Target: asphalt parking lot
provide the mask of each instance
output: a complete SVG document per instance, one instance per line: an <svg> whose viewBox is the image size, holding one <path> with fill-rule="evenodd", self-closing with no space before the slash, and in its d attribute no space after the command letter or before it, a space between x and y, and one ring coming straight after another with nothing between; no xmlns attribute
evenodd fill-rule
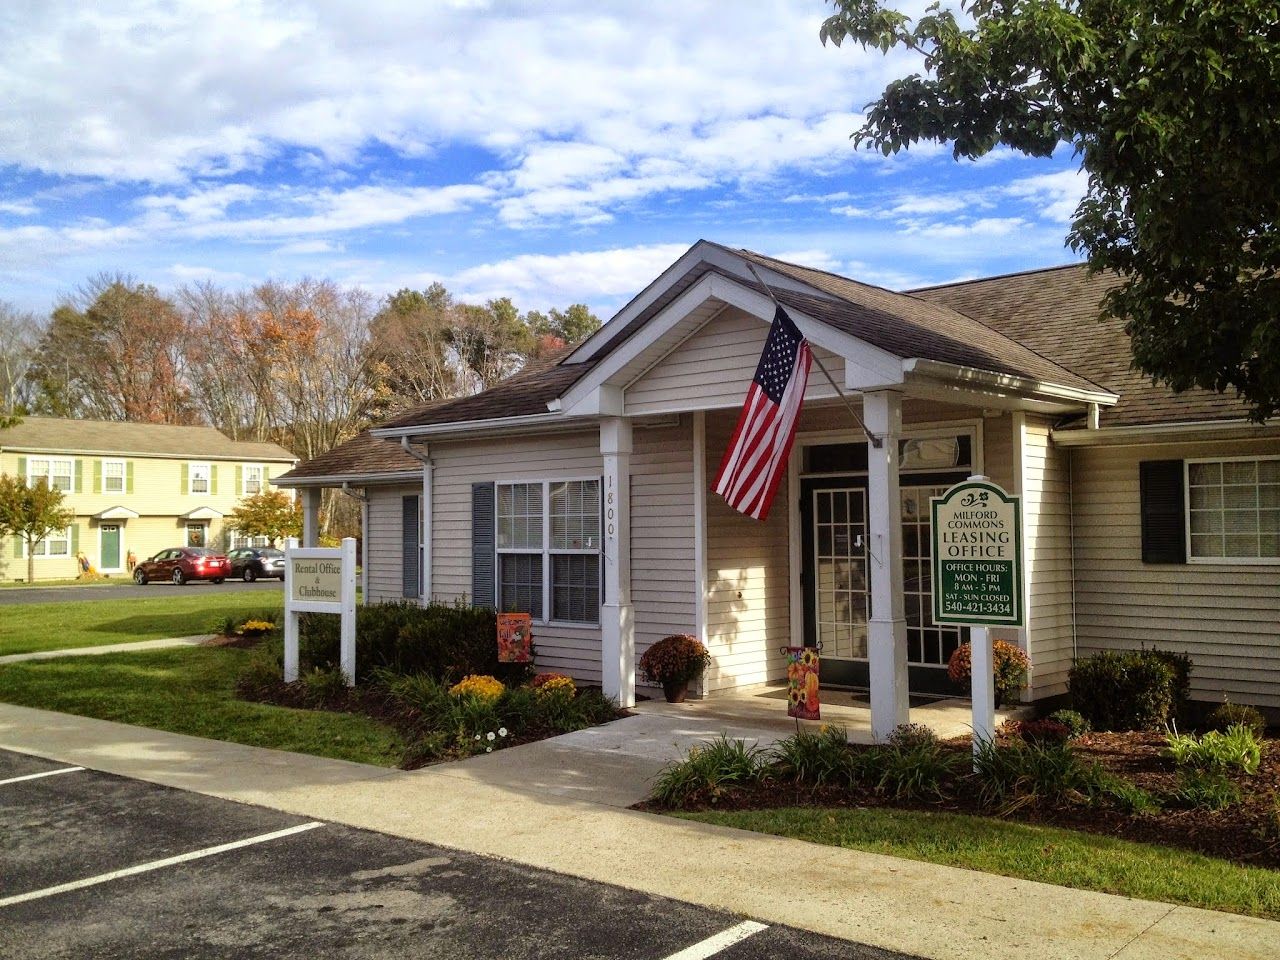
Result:
<svg viewBox="0 0 1280 960"><path fill-rule="evenodd" d="M28 755L0 751L0 958L220 957L469 958L572 958L576 960L737 960L847 958L889 960L900 955L778 926L769 927L696 906L437 847L87 770ZM655 856L678 855L678 851L654 851Z"/></svg>

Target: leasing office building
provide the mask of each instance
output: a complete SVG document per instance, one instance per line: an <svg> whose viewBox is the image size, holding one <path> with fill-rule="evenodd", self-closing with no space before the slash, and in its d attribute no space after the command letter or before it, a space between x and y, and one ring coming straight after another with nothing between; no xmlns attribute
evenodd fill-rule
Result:
<svg viewBox="0 0 1280 960"><path fill-rule="evenodd" d="M1123 330L1095 319L1111 280L1072 266L898 293L751 253L701 241L634 298L610 323L566 355L539 363L482 394L409 412L288 474L278 482L301 490L313 518L320 488L347 485L365 490L369 596L474 602L533 614L539 668L565 671L629 700L634 693L634 660L647 645L672 632L702 636L713 657L701 694L778 681L786 670L778 648L794 642L822 643L824 683L865 686L873 662L918 691L946 690L945 663L967 631L932 622L928 499L959 479L980 472L1023 497L1028 627L998 633L1022 646L1031 657L1030 698L1062 695L1073 659L1093 651L1155 645L1191 654L1195 697L1280 708L1280 429L1251 425L1235 398L1198 391L1175 395L1132 371ZM754 266L787 309L827 369L856 402L869 431L893 440L876 450L815 367L785 481L765 523L739 515L708 490L751 380L775 307L748 267Z"/></svg>

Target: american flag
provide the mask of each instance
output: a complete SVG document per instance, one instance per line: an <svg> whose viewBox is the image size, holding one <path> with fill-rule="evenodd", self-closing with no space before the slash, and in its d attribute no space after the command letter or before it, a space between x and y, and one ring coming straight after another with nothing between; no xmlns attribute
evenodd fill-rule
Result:
<svg viewBox="0 0 1280 960"><path fill-rule="evenodd" d="M783 474L792 444L812 361L812 354L808 343L782 307L778 306L764 349L738 421L714 482L714 489L736 510L758 520L766 518Z"/></svg>

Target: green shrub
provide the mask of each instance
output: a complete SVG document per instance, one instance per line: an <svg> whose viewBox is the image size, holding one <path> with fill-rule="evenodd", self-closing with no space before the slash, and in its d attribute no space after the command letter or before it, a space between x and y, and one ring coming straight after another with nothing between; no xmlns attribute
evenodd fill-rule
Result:
<svg viewBox="0 0 1280 960"><path fill-rule="evenodd" d="M1006 722L1005 726L1010 734L1020 738L1027 743L1061 745L1071 739L1071 730L1067 725L1049 718L1042 719L1018 720Z"/></svg>
<svg viewBox="0 0 1280 960"><path fill-rule="evenodd" d="M793 736L779 741L768 752L779 777L810 786L836 785L847 786L856 782L858 768L847 741L847 733L843 727L827 725L818 734L803 729Z"/></svg>
<svg viewBox="0 0 1280 960"><path fill-rule="evenodd" d="M303 687L305 700L314 706L322 706L343 698L348 690L345 678L341 670L335 667L317 668L302 674L300 678Z"/></svg>
<svg viewBox="0 0 1280 960"><path fill-rule="evenodd" d="M283 682L283 654L281 645L268 643L254 649L251 656L237 677L236 690L239 695L251 699L259 699Z"/></svg>
<svg viewBox="0 0 1280 960"><path fill-rule="evenodd" d="M1007 812L1021 806L1043 802L1082 802L1088 799L1089 776L1087 768L1066 744L1039 744L1016 741L1005 746L988 741L980 744L974 757L975 775L978 797L982 805L1000 807Z"/></svg>
<svg viewBox="0 0 1280 960"><path fill-rule="evenodd" d="M887 744L891 747L899 749L908 749L920 746L938 744L938 738L935 732L925 724L907 723L895 727L887 739Z"/></svg>
<svg viewBox="0 0 1280 960"><path fill-rule="evenodd" d="M692 748L686 758L668 765L656 776L650 800L668 807L679 807L696 799L714 803L735 787L744 787L760 782L767 773L767 756L759 747L747 747L744 741L727 739L723 734L718 740Z"/></svg>
<svg viewBox="0 0 1280 960"><path fill-rule="evenodd" d="M1257 708L1247 705L1227 702L1218 706L1208 715L1205 725L1207 729L1225 732L1228 728L1238 725L1248 728L1260 739L1264 736L1267 724L1265 718Z"/></svg>
<svg viewBox="0 0 1280 960"><path fill-rule="evenodd" d="M523 680L530 667L522 664L500 664L497 659L496 616L492 610L435 603L423 607L407 602L365 605L357 609L357 677L363 679L377 669L403 674L425 673L442 679L450 677L457 679L473 674L494 676L509 682ZM338 664L340 619L331 615L303 614L300 625L301 660L310 667L326 668Z"/></svg>
<svg viewBox="0 0 1280 960"><path fill-rule="evenodd" d="M1190 662L1186 657L1154 650L1117 653L1103 652L1077 662L1071 669L1069 684L1074 706L1096 730L1157 729L1174 718L1184 707L1189 688Z"/></svg>
<svg viewBox="0 0 1280 960"><path fill-rule="evenodd" d="M1167 732L1165 754L1173 759L1178 766L1192 767L1211 772L1226 773L1236 770L1251 775L1256 774L1261 764L1261 742L1250 728L1237 724L1224 731L1209 731L1199 737L1193 734L1179 734L1175 728Z"/></svg>
<svg viewBox="0 0 1280 960"><path fill-rule="evenodd" d="M879 768L878 790L897 799L910 799L941 798L946 780L956 771L960 761L958 755L935 743L924 743L902 749L889 747L873 761Z"/></svg>
<svg viewBox="0 0 1280 960"><path fill-rule="evenodd" d="M1070 739L1075 739L1090 732L1092 728L1088 720L1077 711L1069 709L1061 709L1050 714L1047 719L1058 722L1068 728Z"/></svg>
<svg viewBox="0 0 1280 960"><path fill-rule="evenodd" d="M1172 795L1174 802L1182 806L1219 811L1240 802L1241 797L1240 788L1221 772L1189 767L1178 770L1178 784Z"/></svg>

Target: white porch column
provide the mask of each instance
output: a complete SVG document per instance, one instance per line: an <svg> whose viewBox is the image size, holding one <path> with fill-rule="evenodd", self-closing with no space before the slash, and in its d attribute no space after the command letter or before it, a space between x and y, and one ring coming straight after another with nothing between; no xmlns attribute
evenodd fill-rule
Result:
<svg viewBox="0 0 1280 960"><path fill-rule="evenodd" d="M422 567L421 571L422 591L420 600L423 605L429 604L433 595L432 574L433 482L433 461L423 460L422 500L422 547L420 557Z"/></svg>
<svg viewBox="0 0 1280 960"><path fill-rule="evenodd" d="M909 711L906 624L904 609L902 569L902 534L899 483L899 438L901 434L901 395L896 390L866 392L863 397L864 419L868 432L883 439L882 447L877 448L868 441L869 464L868 511L872 613L869 623L869 673L873 737L882 743L897 725L908 722Z"/></svg>
<svg viewBox="0 0 1280 960"><path fill-rule="evenodd" d="M318 547L320 507L322 498L322 489L317 487L302 487L303 513L302 547Z"/></svg>
<svg viewBox="0 0 1280 960"><path fill-rule="evenodd" d="M624 418L615 417L601 420L600 439L604 473L604 531L604 600L601 611L603 693L624 708L635 704L635 667L634 628L630 589L630 460L633 447L631 422Z"/></svg>
<svg viewBox="0 0 1280 960"><path fill-rule="evenodd" d="M369 515L370 508L367 490L360 499L361 519L361 585L362 605L369 605L369 556L369 532L370 528Z"/></svg>

